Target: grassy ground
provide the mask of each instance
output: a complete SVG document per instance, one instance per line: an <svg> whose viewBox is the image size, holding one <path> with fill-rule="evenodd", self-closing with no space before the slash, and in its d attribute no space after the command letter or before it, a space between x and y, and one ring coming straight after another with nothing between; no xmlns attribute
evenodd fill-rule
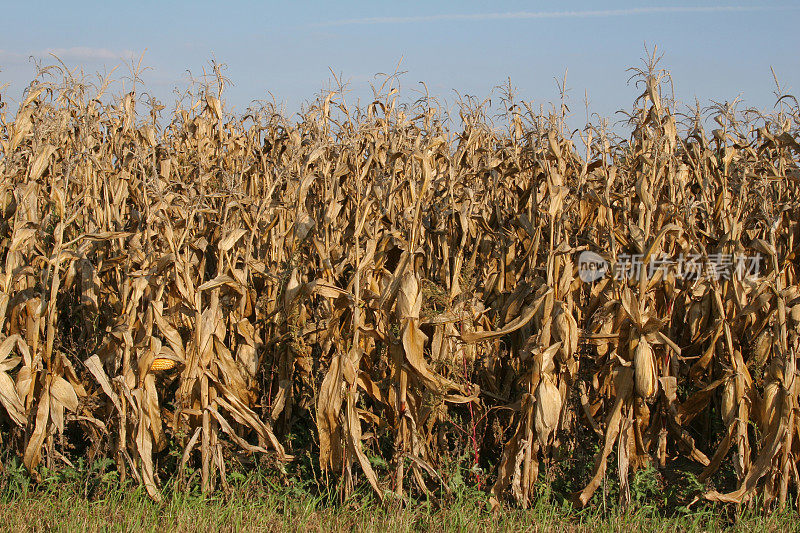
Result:
<svg viewBox="0 0 800 533"><path fill-rule="evenodd" d="M800 517L793 511L775 511L767 513L708 506L674 513L670 516L642 502L635 503L625 511L597 506L579 511L563 500L559 503L553 495L542 494L530 510L510 508L496 514L491 513L486 493L466 488L456 491L444 501L418 501L402 505L398 502L379 505L369 492L358 493L342 503L330 494L317 494L288 480L257 474L231 476L229 494L220 491L211 497L203 496L195 487L179 491L167 486L163 505L155 503L139 488L132 484L120 484L113 472L104 473L98 470L62 472L45 475L40 483L33 485L21 469L11 466L0 475L0 531L305 531L515 531L712 531L723 530L746 531L800 531Z"/></svg>

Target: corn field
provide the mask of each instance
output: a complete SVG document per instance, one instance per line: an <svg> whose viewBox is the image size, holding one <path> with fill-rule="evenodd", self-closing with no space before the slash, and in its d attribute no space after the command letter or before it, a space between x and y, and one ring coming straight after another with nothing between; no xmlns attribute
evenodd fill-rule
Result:
<svg viewBox="0 0 800 533"><path fill-rule="evenodd" d="M632 73L640 94L624 119L625 139L601 121L569 133L564 103L544 112L504 94L502 127L495 127L486 102L464 98L454 120L430 98L403 104L390 77L369 105L347 105L344 91L325 92L291 121L267 103L237 116L225 111L223 75L195 87L169 112L135 87L111 98L108 79L92 84L47 69L26 89L16 114L4 103L0 114L0 448L23 461L31 476L82 457L113 459L120 476L134 478L157 501L167 479L185 480L192 469L204 491L227 490L226 472L265 460L279 470L310 450L322 482L346 494L368 483L379 500L447 492L444 464L463 449L476 473L470 480L491 492L493 504L528 506L539 485L558 479L558 464L580 449L596 452L590 473L572 497L578 505L589 505L607 478L618 483L621 503L630 501L630 479L638 469L683 464L706 486L697 499L741 504L760 494L767 505L794 502L800 483L799 341L800 108L793 96L783 94L769 114L725 104L685 111L673 100L670 75L650 61ZM613 267L629 259L696 257L706 267L721 256L760 256L759 270L748 276L687 276L673 268L641 269L640 275L582 280L578 257L589 250Z"/></svg>

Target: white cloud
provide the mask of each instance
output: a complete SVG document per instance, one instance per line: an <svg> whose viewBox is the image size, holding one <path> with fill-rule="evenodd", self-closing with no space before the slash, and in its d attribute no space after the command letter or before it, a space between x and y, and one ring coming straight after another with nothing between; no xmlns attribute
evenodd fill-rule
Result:
<svg viewBox="0 0 800 533"><path fill-rule="evenodd" d="M16 64L22 62L26 57L25 55L5 50L0 49L0 62L8 64Z"/></svg>
<svg viewBox="0 0 800 533"><path fill-rule="evenodd" d="M623 9L573 11L531 12L527 11L517 12L470 14L447 14L400 17L373 17L337 20L315 24L314 26L321 27L352 25L398 24L460 21L522 20L527 19L585 18L592 17L617 17L639 15L680 13L690 14L696 13L747 12L756 11L793 10L799 7L734 6L682 7L678 6L660 7L659 6Z"/></svg>
<svg viewBox="0 0 800 533"><path fill-rule="evenodd" d="M132 58L134 54L131 50L117 51L105 48L79 47L72 47L68 48L50 48L31 55L54 55L64 60L87 61L112 60L123 60Z"/></svg>
<svg viewBox="0 0 800 533"><path fill-rule="evenodd" d="M112 62L127 60L138 57L135 53L129 50L118 51L105 48L100 48L77 46L79 47L46 48L48 49L30 51L25 53L15 52L7 50L0 50L0 62L10 64L17 64L26 62L30 57L48 59L52 54L65 61L96 63L107 61Z"/></svg>

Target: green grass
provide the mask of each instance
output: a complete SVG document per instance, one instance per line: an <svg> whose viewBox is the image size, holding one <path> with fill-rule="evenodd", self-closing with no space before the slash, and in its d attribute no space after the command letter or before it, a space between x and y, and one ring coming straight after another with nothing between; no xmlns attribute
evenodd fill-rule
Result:
<svg viewBox="0 0 800 533"><path fill-rule="evenodd" d="M501 513L492 513L486 493L461 486L444 500L419 500L402 504L396 501L380 505L367 489L342 502L331 492L322 493L290 478L258 473L229 475L231 489L227 495L221 490L210 496L202 495L195 485L180 491L170 484L164 490L164 504L154 503L136 484L119 482L111 465L103 464L51 472L44 471L42 481L34 484L16 463L10 463L0 476L0 530L7 531L411 531L710 531L800 531L800 518L795 511L758 512L746 509L738 512L732 507L699 506L666 516L654 506L648 506L644 498L634 498L634 503L625 510L613 507L604 509L601 504L577 511L565 499L560 501L543 487L532 508L527 510L508 507Z"/></svg>

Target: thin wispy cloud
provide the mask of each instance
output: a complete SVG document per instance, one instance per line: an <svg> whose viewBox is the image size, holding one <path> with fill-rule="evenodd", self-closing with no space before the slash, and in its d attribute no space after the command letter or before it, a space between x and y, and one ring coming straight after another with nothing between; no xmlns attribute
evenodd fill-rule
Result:
<svg viewBox="0 0 800 533"><path fill-rule="evenodd" d="M95 62L128 60L135 57L134 51L126 50L119 51L106 48L101 48L78 46L76 47L48 48L41 50L35 50L25 53L16 52L5 50L0 50L0 61L12 63L19 63L25 61L30 57L39 58L47 57L53 55L65 61L83 62L87 62L91 63Z"/></svg>
<svg viewBox="0 0 800 533"><path fill-rule="evenodd" d="M71 47L69 48L53 48L42 51L41 54L51 54L63 59L76 60L111 60L128 59L134 56L133 52L128 50L116 51L105 48L79 47Z"/></svg>
<svg viewBox="0 0 800 533"><path fill-rule="evenodd" d="M0 62L5 63L17 63L21 62L25 59L25 55L14 52L0 49Z"/></svg>
<svg viewBox="0 0 800 533"><path fill-rule="evenodd" d="M326 27L352 25L398 24L467 21L483 21L506 20L583 18L598 17L620 17L642 15L715 13L789 10L800 9L794 6L709 6L705 7L655 6L637 8L575 11L544 11L532 12L528 11L497 13L459 14L448 14L396 17L373 17L346 19L324 22L313 25L317 27Z"/></svg>

